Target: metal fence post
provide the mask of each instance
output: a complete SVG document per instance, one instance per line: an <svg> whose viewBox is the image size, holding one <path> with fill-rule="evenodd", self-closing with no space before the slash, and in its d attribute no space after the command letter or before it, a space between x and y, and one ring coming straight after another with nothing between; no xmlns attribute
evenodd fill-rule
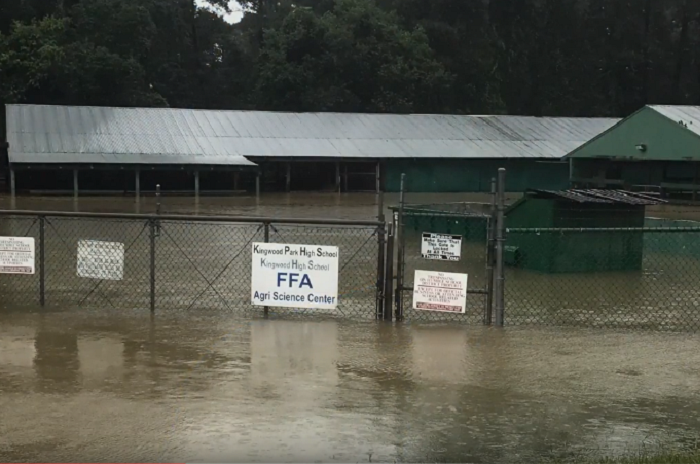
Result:
<svg viewBox="0 0 700 464"><path fill-rule="evenodd" d="M160 214L161 212L161 188L160 184L156 184L156 214Z"/></svg>
<svg viewBox="0 0 700 464"><path fill-rule="evenodd" d="M264 241L265 243L269 243L269 239L270 223L268 222L264 222ZM264 317L267 318L269 317L269 308L268 306L264 306Z"/></svg>
<svg viewBox="0 0 700 464"><path fill-rule="evenodd" d="M151 313L155 313L156 299L156 238L160 236L160 230L161 226L159 216L161 212L161 188L160 184L156 184L156 218L149 219L149 225L150 273L150 309Z"/></svg>
<svg viewBox="0 0 700 464"><path fill-rule="evenodd" d="M40 265L39 274L39 288L40 306L45 306L45 235L45 217L40 215L39 220L39 267Z"/></svg>
<svg viewBox="0 0 700 464"><path fill-rule="evenodd" d="M385 298L384 300L385 280L385 264L386 225L383 224L377 227L378 241L377 270L376 297L376 319L384 319L384 306Z"/></svg>
<svg viewBox="0 0 700 464"><path fill-rule="evenodd" d="M496 179L492 177L491 184L491 194L492 198L490 210L489 225L487 243L487 298L484 319L484 325L491 325L493 321L494 280L495 250L495 242L497 223L497 200Z"/></svg>
<svg viewBox="0 0 700 464"><path fill-rule="evenodd" d="M394 280L393 270L394 246L394 229L393 224L389 223L388 227L386 244L385 271L384 283L385 287L384 292L384 309L383 320L392 321L392 304Z"/></svg>
<svg viewBox="0 0 700 464"><path fill-rule="evenodd" d="M155 313L156 297L156 255L155 257L156 249L156 227L157 229L156 219L149 219L149 238L150 244L149 248L150 266L150 309L151 313Z"/></svg>
<svg viewBox="0 0 700 464"><path fill-rule="evenodd" d="M505 191L505 176L506 172L505 168L499 168L498 172L497 193L498 196L497 201L496 248L496 269L495 302L496 308L495 321L495 325L500 327L504 326L505 300L504 252L505 240L505 219L504 215Z"/></svg>
<svg viewBox="0 0 700 464"><path fill-rule="evenodd" d="M403 320L403 291L404 269L404 247L405 243L404 236L404 230L403 215L405 196L405 173L401 174L400 186L399 207L396 233L398 245L397 258L397 275L396 298L396 313L395 317L397 321Z"/></svg>

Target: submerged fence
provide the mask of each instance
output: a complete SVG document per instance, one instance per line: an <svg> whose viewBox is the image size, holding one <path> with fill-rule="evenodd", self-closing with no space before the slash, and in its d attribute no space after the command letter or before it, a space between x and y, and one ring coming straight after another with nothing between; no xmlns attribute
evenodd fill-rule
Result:
<svg viewBox="0 0 700 464"><path fill-rule="evenodd" d="M0 211L0 237L32 237L36 246L36 268L33 274L0 274L0 306L18 308L30 306L108 308L119 310L186 311L214 308L248 315L291 314L334 316L368 319L478 324L601 327L685 331L700 331L700 222L640 216L640 227L506 227L505 193L494 184L489 202L410 205L402 195L388 225L381 221L357 221L191 216ZM252 243L323 245L338 247L337 307L305 309L255 306L251 303ZM462 274L468 276L465 309L457 312L414 309L415 271ZM430 259L422 248L427 233L452 237L458 245L457 259ZM123 256L116 275L108 271ZM563 215L571 221L571 211L562 211Z"/></svg>
<svg viewBox="0 0 700 464"><path fill-rule="evenodd" d="M645 227L641 228L545 229L509 229L506 244L516 242L524 246L515 250L506 266L506 324L511 325L533 324L538 325L623 328L686 331L700 331L700 257L696 252L696 244L700 242L700 228ZM538 264L550 269L560 267L570 269L573 264L591 269L599 266L604 271L566 272L544 272L526 265L533 257L545 261ZM586 252L586 248L598 248L598 253ZM605 256L614 256L614 262L607 261Z"/></svg>
<svg viewBox="0 0 700 464"><path fill-rule="evenodd" d="M36 248L36 268L33 275L15 274L0 274L0 301L3 306L17 307L38 305L63 308L77 306L114 308L120 310L140 309L173 310L219 309L254 314L266 314L270 311L289 313L322 313L363 318L383 318L385 225L375 221L306 220L261 218L30 212L0 211L0 237L33 237ZM338 307L332 311L320 309L287 309L251 305L251 278L252 246L254 242L337 246L339 250L338 273Z"/></svg>
<svg viewBox="0 0 700 464"><path fill-rule="evenodd" d="M598 327L700 332L700 222L667 218L645 217L644 207L633 206L618 211L607 204L549 210L527 209L518 222L528 222L530 217L546 214L552 225L538 228L510 227L502 189L493 187L490 202L466 202L442 204L411 204L401 195L400 204L394 210L394 219L399 237L396 286L396 315L407 320L442 320L512 326L520 325ZM444 314L412 309L413 274L417 269L468 274L467 310L462 314ZM462 238L461 255L459 261L431 261L421 257L421 235L430 232L456 235ZM640 227L605 227L605 223L619 224L626 221L637 221ZM695 215L690 208L677 207L679 216ZM569 222L582 227L558 227L554 224ZM667 216L675 215L666 206L661 212ZM505 185L502 177L497 184Z"/></svg>

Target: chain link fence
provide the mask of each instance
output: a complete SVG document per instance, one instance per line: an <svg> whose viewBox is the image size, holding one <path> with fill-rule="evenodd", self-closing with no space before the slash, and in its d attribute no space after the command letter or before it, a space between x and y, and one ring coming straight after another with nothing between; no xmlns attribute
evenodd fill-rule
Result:
<svg viewBox="0 0 700 464"><path fill-rule="evenodd" d="M598 327L671 331L700 331L700 288L697 284L700 266L700 214L694 206L668 205L649 197L621 191L571 191L534 193L506 206L503 190L505 171L499 170L498 180L492 190L494 200L490 203L406 204L402 193L399 206L392 208L397 232L396 295L397 317L410 321L448 321L512 326L527 325ZM453 272L468 275L467 309L464 315L413 310L413 273L417 270ZM425 260L421 252L421 235L426 232L453 234L463 238L460 261Z"/></svg>
<svg viewBox="0 0 700 464"><path fill-rule="evenodd" d="M506 244L506 284L505 289L506 307L505 316L507 325L521 325L525 324L688 331L700 330L700 288L697 284L700 271L700 228L646 227L622 229L509 229Z"/></svg>
<svg viewBox="0 0 700 464"><path fill-rule="evenodd" d="M382 316L384 281L383 263L384 224L368 221L301 220L297 222L272 219L118 215L79 213L53 213L21 214L7 212L0 215L0 237L32 237L36 245L36 272L32 275L0 274L0 305L15 308L42 306L65 308L78 306L92 308L109 308L122 311L150 309L161 311L194 311L204 309L218 309L249 315L263 314L263 307L251 305L252 243L257 242L337 246L339 250L338 307L333 310L270 308L268 313L335 316L371 319ZM124 265L115 266L120 259Z"/></svg>
<svg viewBox="0 0 700 464"><path fill-rule="evenodd" d="M503 208L500 192L492 202L393 206L391 225L370 221L292 220L190 216L62 213L0 212L0 237L32 237L36 244L36 272L32 275L0 274L0 306L12 308L43 306L59 308L82 307L121 310L193 311L215 309L253 316L265 314L334 316L361 319L395 319L408 322L454 322L471 324L576 326L683 331L700 331L700 224L684 209L677 213L662 205L651 211L664 217L648 217L643 210L587 208L554 210L551 223L566 222L574 227L504 227ZM331 310L263 307L251 305L252 244L256 242L335 246L339 247L338 308ZM464 314L413 309L414 272L418 270L468 274L468 292ZM453 235L461 239L459 260L426 259L421 248L424 233ZM105 272L115 261L114 250L125 257L117 274ZM523 215L525 223L542 212L534 209ZM94 269L80 259L82 255L101 265ZM624 228L621 222L639 224Z"/></svg>

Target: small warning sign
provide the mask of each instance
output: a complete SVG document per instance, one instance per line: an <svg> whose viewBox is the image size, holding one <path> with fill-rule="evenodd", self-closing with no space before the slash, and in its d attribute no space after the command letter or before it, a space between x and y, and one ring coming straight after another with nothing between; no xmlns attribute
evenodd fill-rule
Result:
<svg viewBox="0 0 700 464"><path fill-rule="evenodd" d="M462 236L424 232L422 236L421 253L423 258L427 259L453 261L459 261L461 257L461 250Z"/></svg>
<svg viewBox="0 0 700 464"><path fill-rule="evenodd" d="M466 307L467 283L468 275L466 274L416 270L414 276L413 308L419 310L424 310L455 313L465 313Z"/></svg>
<svg viewBox="0 0 700 464"><path fill-rule="evenodd" d="M31 275L35 273L35 243L34 238L28 237L0 237L0 274L26 274Z"/></svg>
<svg viewBox="0 0 700 464"><path fill-rule="evenodd" d="M77 273L78 277L106 280L122 280L124 271L124 244L117 242L110 242L90 240L81 240L78 242L77 265Z"/></svg>

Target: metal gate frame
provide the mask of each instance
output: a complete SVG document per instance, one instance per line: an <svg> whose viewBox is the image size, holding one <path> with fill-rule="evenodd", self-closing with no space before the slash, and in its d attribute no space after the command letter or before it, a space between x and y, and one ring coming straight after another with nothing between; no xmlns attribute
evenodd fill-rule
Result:
<svg viewBox="0 0 700 464"><path fill-rule="evenodd" d="M505 234L505 169L501 167L498 171L498 177L493 179L491 183L491 204L487 222L486 259L486 288L467 289L467 294L481 295L485 297L484 311L482 320L484 325L495 325L500 327L504 326L505 297L504 258ZM385 282L390 283L396 282L394 286L394 318L398 321L404 321L404 307L403 300L404 292L412 292L414 287L405 285L406 254L405 227L405 174L402 173L401 178L398 210L394 212L389 228L387 244L387 261ZM393 244L394 240L397 244L396 274L393 271ZM388 303L389 299L389 292L385 291Z"/></svg>

